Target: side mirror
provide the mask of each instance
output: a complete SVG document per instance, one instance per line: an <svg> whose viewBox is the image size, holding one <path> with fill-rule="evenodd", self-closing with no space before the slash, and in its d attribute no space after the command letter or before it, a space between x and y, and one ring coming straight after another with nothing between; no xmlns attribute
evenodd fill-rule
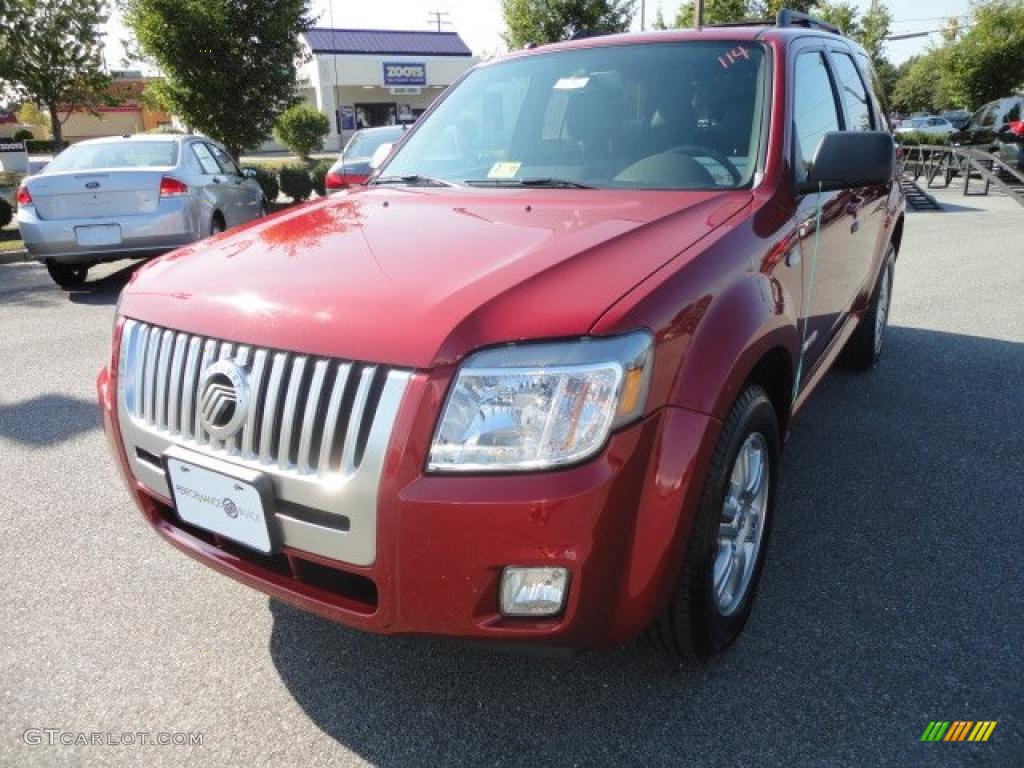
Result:
<svg viewBox="0 0 1024 768"><path fill-rule="evenodd" d="M371 169L375 170L381 166L390 154L394 146L394 143L383 143L375 151L372 156L369 164Z"/></svg>
<svg viewBox="0 0 1024 768"><path fill-rule="evenodd" d="M895 150L894 142L891 133L879 132L828 132L822 139L815 154L813 163L805 180L797 182L796 189L800 194L888 184L893 179Z"/></svg>
<svg viewBox="0 0 1024 768"><path fill-rule="evenodd" d="M251 168L243 168L242 171L242 176L246 178L252 179L256 178L257 175L255 170Z"/></svg>

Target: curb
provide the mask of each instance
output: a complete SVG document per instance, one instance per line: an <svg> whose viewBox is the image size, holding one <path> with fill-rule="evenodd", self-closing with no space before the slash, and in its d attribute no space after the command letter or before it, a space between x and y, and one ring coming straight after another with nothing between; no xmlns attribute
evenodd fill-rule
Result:
<svg viewBox="0 0 1024 768"><path fill-rule="evenodd" d="M8 251L0 252L0 265L29 261L29 259L27 250L18 250L16 251Z"/></svg>

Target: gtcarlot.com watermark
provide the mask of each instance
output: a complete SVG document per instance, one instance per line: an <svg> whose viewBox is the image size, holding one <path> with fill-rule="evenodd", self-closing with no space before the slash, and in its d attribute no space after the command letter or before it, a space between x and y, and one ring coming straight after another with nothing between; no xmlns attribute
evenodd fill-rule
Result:
<svg viewBox="0 0 1024 768"><path fill-rule="evenodd" d="M58 728L27 728L22 735L23 742L30 746L173 746L202 746L206 735L201 732L121 732L107 731L101 732L71 731Z"/></svg>

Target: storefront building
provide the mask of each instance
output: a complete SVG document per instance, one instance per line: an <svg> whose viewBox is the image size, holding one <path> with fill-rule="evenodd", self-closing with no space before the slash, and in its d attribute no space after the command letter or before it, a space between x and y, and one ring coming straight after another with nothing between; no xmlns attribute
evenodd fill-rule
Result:
<svg viewBox="0 0 1024 768"><path fill-rule="evenodd" d="M303 35L310 57L309 61L300 69L298 86L304 97L330 118L331 131L324 143L325 150L338 150L351 133L360 128L410 123L426 110L438 95L478 61L456 32L444 32L313 28Z"/></svg>

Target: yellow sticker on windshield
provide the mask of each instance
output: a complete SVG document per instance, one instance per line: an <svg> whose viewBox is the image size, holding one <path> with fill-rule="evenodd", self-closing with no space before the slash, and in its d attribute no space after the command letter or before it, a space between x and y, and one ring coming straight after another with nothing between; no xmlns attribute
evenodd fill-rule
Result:
<svg viewBox="0 0 1024 768"><path fill-rule="evenodd" d="M521 162L495 162L487 173L488 178L497 179L510 179L515 177L521 166Z"/></svg>

